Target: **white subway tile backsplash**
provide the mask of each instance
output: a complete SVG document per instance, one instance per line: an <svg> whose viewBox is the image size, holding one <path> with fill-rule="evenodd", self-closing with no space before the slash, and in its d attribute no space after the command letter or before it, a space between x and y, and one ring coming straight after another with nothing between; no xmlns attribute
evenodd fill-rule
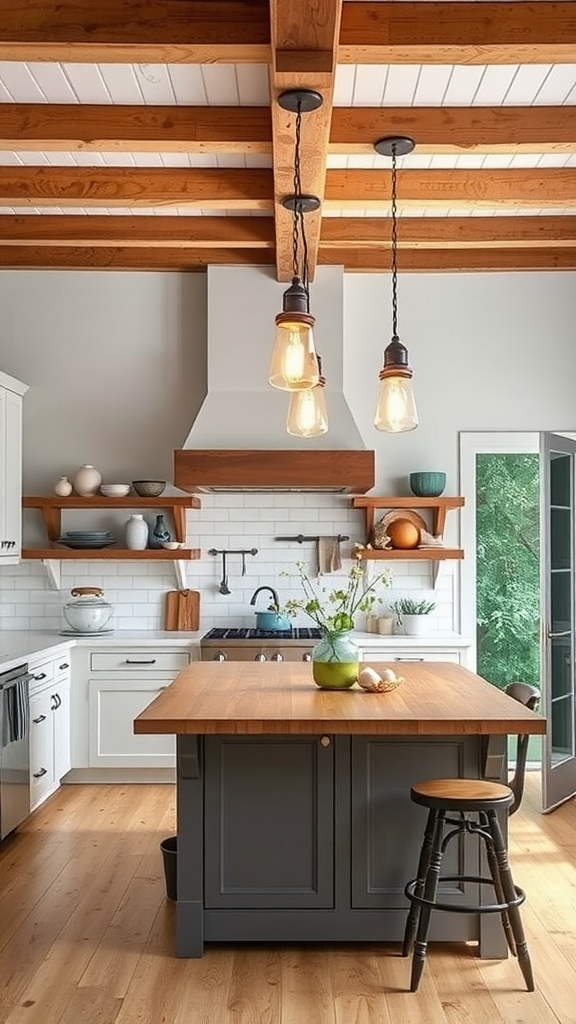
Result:
<svg viewBox="0 0 576 1024"><path fill-rule="evenodd" d="M303 561L310 574L316 569L316 543L278 542L276 536L348 535L350 540L342 543L343 573L325 577L328 590L340 583L351 565L354 542L364 543L364 515L350 507L350 499L343 495L265 492L201 495L202 509L187 511L187 545L201 550L201 560L186 562L186 585L201 592L201 627L203 631L220 624L253 626L255 609L248 602L258 586L271 585L277 590L281 602L301 592L295 563ZM163 627L165 592L178 587L171 563L142 560L68 561L61 562L61 591L52 592L42 563L33 560L0 569L0 629L58 629L64 626L62 608L74 586L99 585L115 609L114 622L117 628L145 630ZM375 575L389 567L393 579L381 607L388 607L391 601L401 596L426 597L437 602L430 624L441 633L456 631L458 583L457 563L441 563L436 589L432 589L432 563L404 561L366 563L367 571ZM258 555L246 557L246 577L241 577L241 556L233 555L228 558L229 597L218 593L222 567L221 556L208 556L207 551L211 548L258 548ZM258 598L258 608L266 607L266 593ZM294 624L309 625L307 618L301 615Z"/></svg>

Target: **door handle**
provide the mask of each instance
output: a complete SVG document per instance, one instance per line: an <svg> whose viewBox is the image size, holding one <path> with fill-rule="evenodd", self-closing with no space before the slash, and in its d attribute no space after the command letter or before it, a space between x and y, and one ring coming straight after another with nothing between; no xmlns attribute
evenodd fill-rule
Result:
<svg viewBox="0 0 576 1024"><path fill-rule="evenodd" d="M567 637L572 635L572 630L565 630L567 631L551 632L549 631L547 635L549 639L556 638L560 638Z"/></svg>

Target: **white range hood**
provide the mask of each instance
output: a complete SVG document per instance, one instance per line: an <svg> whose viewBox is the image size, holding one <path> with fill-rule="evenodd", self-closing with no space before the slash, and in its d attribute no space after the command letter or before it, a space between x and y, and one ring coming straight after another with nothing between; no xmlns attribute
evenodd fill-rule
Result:
<svg viewBox="0 0 576 1024"><path fill-rule="evenodd" d="M256 489L348 490L364 493L374 485L373 452L367 451L344 395L343 270L339 267L319 268L311 289L311 311L316 318L315 341L327 381L325 393L330 431L321 437L303 440L287 434L285 426L289 395L270 387L266 378L274 336L274 318L282 307L282 295L287 285L278 284L273 268L208 267L208 314L207 395L181 449L175 453L175 484L185 490ZM197 478L215 461L222 469L236 467L241 477L233 473L229 482L213 483ZM265 464L279 469L272 483L262 483L270 476L262 471L250 480L251 467ZM302 482L298 483L298 464L303 466Z"/></svg>

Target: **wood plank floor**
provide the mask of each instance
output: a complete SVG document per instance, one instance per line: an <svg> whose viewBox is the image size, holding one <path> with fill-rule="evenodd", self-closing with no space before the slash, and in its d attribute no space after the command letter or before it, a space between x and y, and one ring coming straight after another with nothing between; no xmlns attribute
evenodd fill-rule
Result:
<svg viewBox="0 0 576 1024"><path fill-rule="evenodd" d="M477 1024L576 1024L576 803L572 800L547 817L539 814L539 776L530 773L522 810L510 822L510 849L516 880L529 894L523 913L538 990L527 994L516 961L480 961L466 944L432 946L418 994L406 992L410 963L400 957L398 945L334 946L209 946L202 960L177 960L173 954L174 906L166 899L159 841L176 830L172 786L63 786L0 850L0 1024Z"/></svg>

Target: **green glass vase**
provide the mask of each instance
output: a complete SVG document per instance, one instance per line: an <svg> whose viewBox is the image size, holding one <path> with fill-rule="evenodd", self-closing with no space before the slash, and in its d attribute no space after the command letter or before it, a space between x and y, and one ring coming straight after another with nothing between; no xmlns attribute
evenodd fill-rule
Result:
<svg viewBox="0 0 576 1024"><path fill-rule="evenodd" d="M358 649L349 632L326 632L312 650L312 668L314 681L320 688L335 689L348 689L356 682L358 675L359 654Z"/></svg>

